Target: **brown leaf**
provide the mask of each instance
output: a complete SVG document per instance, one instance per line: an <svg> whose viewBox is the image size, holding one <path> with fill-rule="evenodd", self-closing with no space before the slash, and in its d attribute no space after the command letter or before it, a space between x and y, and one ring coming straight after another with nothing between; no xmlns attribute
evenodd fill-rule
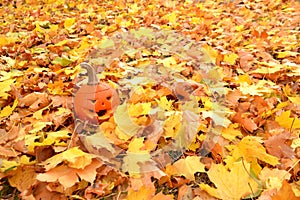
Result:
<svg viewBox="0 0 300 200"><path fill-rule="evenodd" d="M290 133L288 132L284 132L278 135L275 135L269 138L265 141L264 141L266 149L270 154L279 158L292 158L296 155L295 154L293 150L287 143L290 136Z"/></svg>
<svg viewBox="0 0 300 200"><path fill-rule="evenodd" d="M178 200L191 200L193 197L192 188L190 186L184 185L180 187L178 191Z"/></svg>
<svg viewBox="0 0 300 200"><path fill-rule="evenodd" d="M241 112L236 113L234 116L233 116L231 120L233 121L231 122L238 123L247 130L251 132L252 132L258 128L255 122L245 114Z"/></svg>
<svg viewBox="0 0 300 200"><path fill-rule="evenodd" d="M48 94L44 93L34 92L35 93L31 93L20 99L19 102L20 107L28 106L31 111L36 111L49 105L50 101Z"/></svg>
<svg viewBox="0 0 300 200"><path fill-rule="evenodd" d="M53 200L67 200L67 197L63 194L56 192L52 192L47 189L47 183L38 183L33 191L33 196L34 194L35 199L44 200L42 199Z"/></svg>

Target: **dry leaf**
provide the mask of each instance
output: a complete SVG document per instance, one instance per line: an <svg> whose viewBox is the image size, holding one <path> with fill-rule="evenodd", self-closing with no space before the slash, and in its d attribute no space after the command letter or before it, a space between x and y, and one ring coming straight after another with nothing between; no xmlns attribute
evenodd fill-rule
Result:
<svg viewBox="0 0 300 200"><path fill-rule="evenodd" d="M205 172L205 166L204 164L200 162L200 158L197 156L187 156L186 158L176 161L173 165L177 171L177 174L185 176L186 178L191 180L195 180L194 174L197 172Z"/></svg>
<svg viewBox="0 0 300 200"><path fill-rule="evenodd" d="M210 179L214 184L217 188L214 188L206 184L200 184L201 189L206 191L213 196L222 199L228 199L235 200L245 197L253 192L257 192L259 185L254 179L249 176L250 168L250 164L242 161L239 161L232 164L232 166L229 170L221 164L213 164L207 173Z"/></svg>

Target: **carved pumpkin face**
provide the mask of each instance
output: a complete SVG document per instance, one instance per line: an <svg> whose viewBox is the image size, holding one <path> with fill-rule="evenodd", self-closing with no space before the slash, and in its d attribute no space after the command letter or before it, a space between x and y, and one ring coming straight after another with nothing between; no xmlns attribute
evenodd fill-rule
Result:
<svg viewBox="0 0 300 200"><path fill-rule="evenodd" d="M119 104L119 100L117 92L107 83L101 82L96 81L96 77L90 78L93 75L89 75L95 71L90 69L88 71L89 76L89 81L87 85L82 85L76 93L73 101L74 105L74 109L76 117L83 121L87 121L93 124L97 124L109 119L112 115L114 110ZM94 81L92 83L91 79Z"/></svg>

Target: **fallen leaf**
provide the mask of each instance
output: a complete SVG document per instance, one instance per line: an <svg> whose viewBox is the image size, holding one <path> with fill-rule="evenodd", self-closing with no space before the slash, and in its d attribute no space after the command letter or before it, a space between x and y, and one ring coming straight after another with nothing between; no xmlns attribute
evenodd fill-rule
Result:
<svg viewBox="0 0 300 200"><path fill-rule="evenodd" d="M210 180L215 184L216 188L210 186L206 184L200 184L201 189L205 190L211 195L218 198L223 199L240 199L258 191L259 185L254 179L249 176L250 168L250 164L246 162L242 163L242 161L238 161L233 163L229 171L223 164L213 164L207 173Z"/></svg>
<svg viewBox="0 0 300 200"><path fill-rule="evenodd" d="M18 99L15 99L15 100L12 106L11 107L9 106L4 107L0 112L0 118L5 117L7 117L11 115L16 107L17 107L18 103Z"/></svg>
<svg viewBox="0 0 300 200"><path fill-rule="evenodd" d="M118 106L114 114L114 118L115 122L120 130L124 133L130 136L133 136L137 134L141 129L141 127L134 123L129 114L127 106L128 106L127 103L125 103L123 104Z"/></svg>
<svg viewBox="0 0 300 200"><path fill-rule="evenodd" d="M8 179L11 186L15 187L21 192L23 192L31 187L35 183L37 174L34 167L32 166L20 166L22 167L18 167L14 175Z"/></svg>
<svg viewBox="0 0 300 200"><path fill-rule="evenodd" d="M272 200L280 200L284 199L293 200L299 200L299 196L298 198L293 191L291 186L287 181L283 181L282 187L280 189L273 197L272 195Z"/></svg>
<svg viewBox="0 0 300 200"><path fill-rule="evenodd" d="M276 188L278 191L282 186L283 180L289 181L288 180L290 179L291 175L290 173L285 170L273 169L267 168L269 167L264 167L260 173L259 175L259 179L263 182L267 189L272 189Z"/></svg>
<svg viewBox="0 0 300 200"><path fill-rule="evenodd" d="M274 166L280 163L278 158L267 153L265 148L264 147L261 143L260 139L253 136L246 136L236 145L229 145L225 147L229 149L231 156L226 156L225 161L229 167L230 168L233 163L234 163L241 158L245 158L247 162L251 163L251 168L255 173L257 176L261 169L256 160L260 160L265 162Z"/></svg>
<svg viewBox="0 0 300 200"><path fill-rule="evenodd" d="M44 162L45 166L45 168L47 171L55 167L59 164L63 162L66 162L69 167L72 167L78 169L82 169L91 164L92 160L95 156L84 152L77 147L73 147L73 148L67 150L48 159Z"/></svg>
<svg viewBox="0 0 300 200"><path fill-rule="evenodd" d="M142 186L138 191L130 190L128 192L127 200L138 200L136 199L143 200L151 200L155 193L155 188L151 187L148 187Z"/></svg>
<svg viewBox="0 0 300 200"><path fill-rule="evenodd" d="M280 116L276 116L275 121L276 121L280 124L279 125L289 130L290 129L296 129L300 128L300 119L295 116L294 118L290 117L291 111L289 110L282 112Z"/></svg>
<svg viewBox="0 0 300 200"><path fill-rule="evenodd" d="M102 165L102 162L98 161L97 159L93 159L90 163L83 168L75 168L65 165L60 165L50 169L47 172L38 174L36 178L41 181L46 182L55 182L57 181L66 188L72 187L72 186L78 182L83 179L84 180L91 183L95 180L97 173L96 169Z"/></svg>
<svg viewBox="0 0 300 200"><path fill-rule="evenodd" d="M265 141L264 143L267 150L270 154L279 158L292 158L296 155L295 154L292 148L288 145L287 144L290 137L290 134L285 132L280 134L272 136L266 140Z"/></svg>
<svg viewBox="0 0 300 200"><path fill-rule="evenodd" d="M187 156L186 158L176 161L173 165L177 171L177 174L185 176L188 179L196 181L195 180L194 174L197 172L205 172L205 166L204 164L200 162L200 158L197 156Z"/></svg>
<svg viewBox="0 0 300 200"><path fill-rule="evenodd" d="M238 128L238 124L236 123L234 124L230 124L228 128L223 128L222 133L222 135L224 138L229 140L232 141L237 139L237 137L241 137L243 136L240 130L238 129L236 128Z"/></svg>
<svg viewBox="0 0 300 200"><path fill-rule="evenodd" d="M231 54L226 54L224 57L224 61L231 65L234 65L236 61L239 56L237 54L233 53Z"/></svg>

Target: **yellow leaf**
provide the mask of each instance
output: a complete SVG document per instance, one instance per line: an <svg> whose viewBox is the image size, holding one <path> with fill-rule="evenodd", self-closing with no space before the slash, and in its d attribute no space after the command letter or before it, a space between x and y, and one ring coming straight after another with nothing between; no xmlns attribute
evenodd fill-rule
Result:
<svg viewBox="0 0 300 200"><path fill-rule="evenodd" d="M45 138L40 142L29 142L28 140L29 138L27 137L26 139L27 143L25 144L29 144L27 147L30 151L34 149L35 146L46 146L50 145L61 146L66 146L66 142L65 144L64 140L70 138L70 135L71 131L67 129L66 129L55 132L49 132L47 133L47 137ZM40 138L40 136L33 136L32 140L33 139L38 139L34 137L36 137Z"/></svg>
<svg viewBox="0 0 300 200"><path fill-rule="evenodd" d="M127 107L127 103L125 103L123 104L118 106L114 114L114 118L115 122L120 130L122 132L130 136L133 136L137 134L141 127L134 123L129 115Z"/></svg>
<svg viewBox="0 0 300 200"><path fill-rule="evenodd" d="M165 97L167 96L163 96L158 100L159 99L155 99L159 106L164 109L168 111L172 110L173 106L174 105L172 105L174 101L173 100L169 100Z"/></svg>
<svg viewBox="0 0 300 200"><path fill-rule="evenodd" d="M5 117L6 117L10 116L18 104L18 99L15 99L14 103L13 103L12 107L8 106L4 107L0 112L0 118Z"/></svg>
<svg viewBox="0 0 300 200"><path fill-rule="evenodd" d="M205 166L204 164L200 162L200 158L197 156L187 156L186 158L176 161L173 165L180 175L182 175L186 177L186 178L194 181L195 179L194 174L197 172L205 172Z"/></svg>
<svg viewBox="0 0 300 200"><path fill-rule="evenodd" d="M236 26L235 29L239 32L244 30L244 25L238 25L240 26Z"/></svg>
<svg viewBox="0 0 300 200"><path fill-rule="evenodd" d="M15 79L10 79L0 82L0 89L1 87L0 93L0 97L4 99L7 99L9 95L7 92L11 91L11 89L10 85L12 85L15 81Z"/></svg>
<svg viewBox="0 0 300 200"><path fill-rule="evenodd" d="M249 74L242 74L244 75L239 75L238 78L239 79L238 82L240 83L241 82L245 82L250 85L252 84L252 82L250 78Z"/></svg>
<svg viewBox="0 0 300 200"><path fill-rule="evenodd" d="M277 52L277 57L279 58L283 58L291 56L292 57L299 55L299 53L290 51L285 51L281 52Z"/></svg>
<svg viewBox="0 0 300 200"><path fill-rule="evenodd" d="M270 74L278 72L284 69L284 66L280 64L273 62L259 62L257 63L259 67L255 70L250 72L253 73L266 74Z"/></svg>
<svg viewBox="0 0 300 200"><path fill-rule="evenodd" d="M70 29L73 25L75 22L76 18L67 18L64 23L64 28L66 29Z"/></svg>
<svg viewBox="0 0 300 200"><path fill-rule="evenodd" d="M231 65L234 65L238 57L238 55L234 53L230 53L232 54L226 54L224 57L224 61Z"/></svg>
<svg viewBox="0 0 300 200"><path fill-rule="evenodd" d="M288 99L293 103L300 105L300 97L299 96L295 97L289 97L288 95Z"/></svg>
<svg viewBox="0 0 300 200"><path fill-rule="evenodd" d="M162 63L165 67L170 68L176 64L177 64L177 62L174 57L168 57L161 60L158 60L158 63Z"/></svg>
<svg viewBox="0 0 300 200"><path fill-rule="evenodd" d="M180 128L181 124L182 114L181 112L174 112L173 114L166 119L163 126L164 126L164 135L167 137L175 137L177 133Z"/></svg>
<svg viewBox="0 0 300 200"><path fill-rule="evenodd" d="M230 150L231 154L231 156L227 156L225 159L225 163L226 161L228 167L232 166L233 163L241 158L244 158L247 162L251 163L251 167L257 176L261 169L257 162L257 158L258 159L267 163L274 166L278 164L279 164L278 158L267 153L259 138L252 136L245 136L238 145L230 145L226 147Z"/></svg>
<svg viewBox="0 0 300 200"><path fill-rule="evenodd" d="M218 56L218 52L210 46L206 44L205 43L202 47L204 52L204 55L205 53L207 57L211 59L213 63L217 63L216 62Z"/></svg>
<svg viewBox="0 0 300 200"><path fill-rule="evenodd" d="M86 153L81 150L77 147L73 147L73 148L67 150L48 159L43 163L47 164L45 166L46 171L47 171L55 167L60 163L65 162L67 163L69 167L77 168L78 169L82 169L88 165L92 162L92 158L96 157L95 156L91 154Z"/></svg>
<svg viewBox="0 0 300 200"><path fill-rule="evenodd" d="M4 35L0 35L0 46L4 46L9 44L14 43L19 40L18 38L3 36Z"/></svg>
<svg viewBox="0 0 300 200"><path fill-rule="evenodd" d="M265 111L262 115L262 117L266 118L267 117L271 115L281 109L287 106L288 104L288 102L281 102L275 107L277 108L273 108L275 109Z"/></svg>
<svg viewBox="0 0 300 200"><path fill-rule="evenodd" d="M19 165L16 161L2 160L1 159L1 164L0 171L3 172L7 172L9 170L16 170Z"/></svg>
<svg viewBox="0 0 300 200"><path fill-rule="evenodd" d="M281 126L288 129L296 129L300 128L300 122L299 118L295 117L294 118L290 118L290 115L291 111L289 110L284 112L281 115L275 118L275 122L276 120L279 124Z"/></svg>
<svg viewBox="0 0 300 200"><path fill-rule="evenodd" d="M130 104L128 109L129 113L130 116L134 117L142 115L148 115L150 113L151 107L151 102L145 102L147 103L142 103Z"/></svg>
<svg viewBox="0 0 300 200"><path fill-rule="evenodd" d="M128 146L128 152L137 153L141 153L146 152L145 150L141 150L141 148L145 146L144 142L144 138L142 137L138 138L134 138L130 143Z"/></svg>
<svg viewBox="0 0 300 200"><path fill-rule="evenodd" d="M127 152L127 153L123 160L122 171L125 172L129 172L130 175L136 175L142 173L141 166L147 162L151 162L151 155L148 153L137 153ZM149 169L149 170L153 171L150 169Z"/></svg>
<svg viewBox="0 0 300 200"><path fill-rule="evenodd" d="M34 24L36 25L36 26L35 30L40 33L44 33L44 30L41 28L39 23Z"/></svg>
<svg viewBox="0 0 300 200"><path fill-rule="evenodd" d="M201 189L206 191L211 195L220 199L233 200L238 200L243 198L250 194L254 193L258 190L259 186L257 182L249 176L250 170L250 164L246 162L242 163L242 161L232 163L232 166L228 172L227 168L221 164L213 164L207 173L210 180L215 184L216 188L210 186L206 184L200 184Z"/></svg>
<svg viewBox="0 0 300 200"><path fill-rule="evenodd" d="M63 40L53 45L48 45L48 47L52 47L61 46L59 47L63 46L69 42L69 40Z"/></svg>
<svg viewBox="0 0 300 200"><path fill-rule="evenodd" d="M174 25L176 23L177 15L175 12L171 12L173 13L170 13L164 16L163 19L165 19L169 21L170 23Z"/></svg>
<svg viewBox="0 0 300 200"><path fill-rule="evenodd" d="M41 138L41 136L33 134L28 134L26 135L25 136L25 145L29 153L30 152L34 152L34 149L36 145L37 147L37 142L34 142ZM40 144L39 142L38 144Z"/></svg>
<svg viewBox="0 0 300 200"><path fill-rule="evenodd" d="M222 131L222 135L224 138L229 140L232 141L236 139L236 137L240 136L241 137L243 136L240 130L237 129L239 125L236 123L234 124L230 124L228 128L224 128Z"/></svg>
<svg viewBox="0 0 300 200"><path fill-rule="evenodd" d="M16 170L18 166L25 165L30 165L35 163L35 161L30 161L30 158L25 155L23 155L23 157L22 155L18 161L11 160L13 161L7 160L2 160L1 162L1 166L0 170L1 172L5 172L9 170Z"/></svg>
<svg viewBox="0 0 300 200"><path fill-rule="evenodd" d="M28 132L32 133L36 133L40 131L48 125L52 125L52 122L37 122L33 124L33 129Z"/></svg>
<svg viewBox="0 0 300 200"><path fill-rule="evenodd" d="M300 147L300 138L297 138L293 140L291 146L293 149L294 150L299 147Z"/></svg>

